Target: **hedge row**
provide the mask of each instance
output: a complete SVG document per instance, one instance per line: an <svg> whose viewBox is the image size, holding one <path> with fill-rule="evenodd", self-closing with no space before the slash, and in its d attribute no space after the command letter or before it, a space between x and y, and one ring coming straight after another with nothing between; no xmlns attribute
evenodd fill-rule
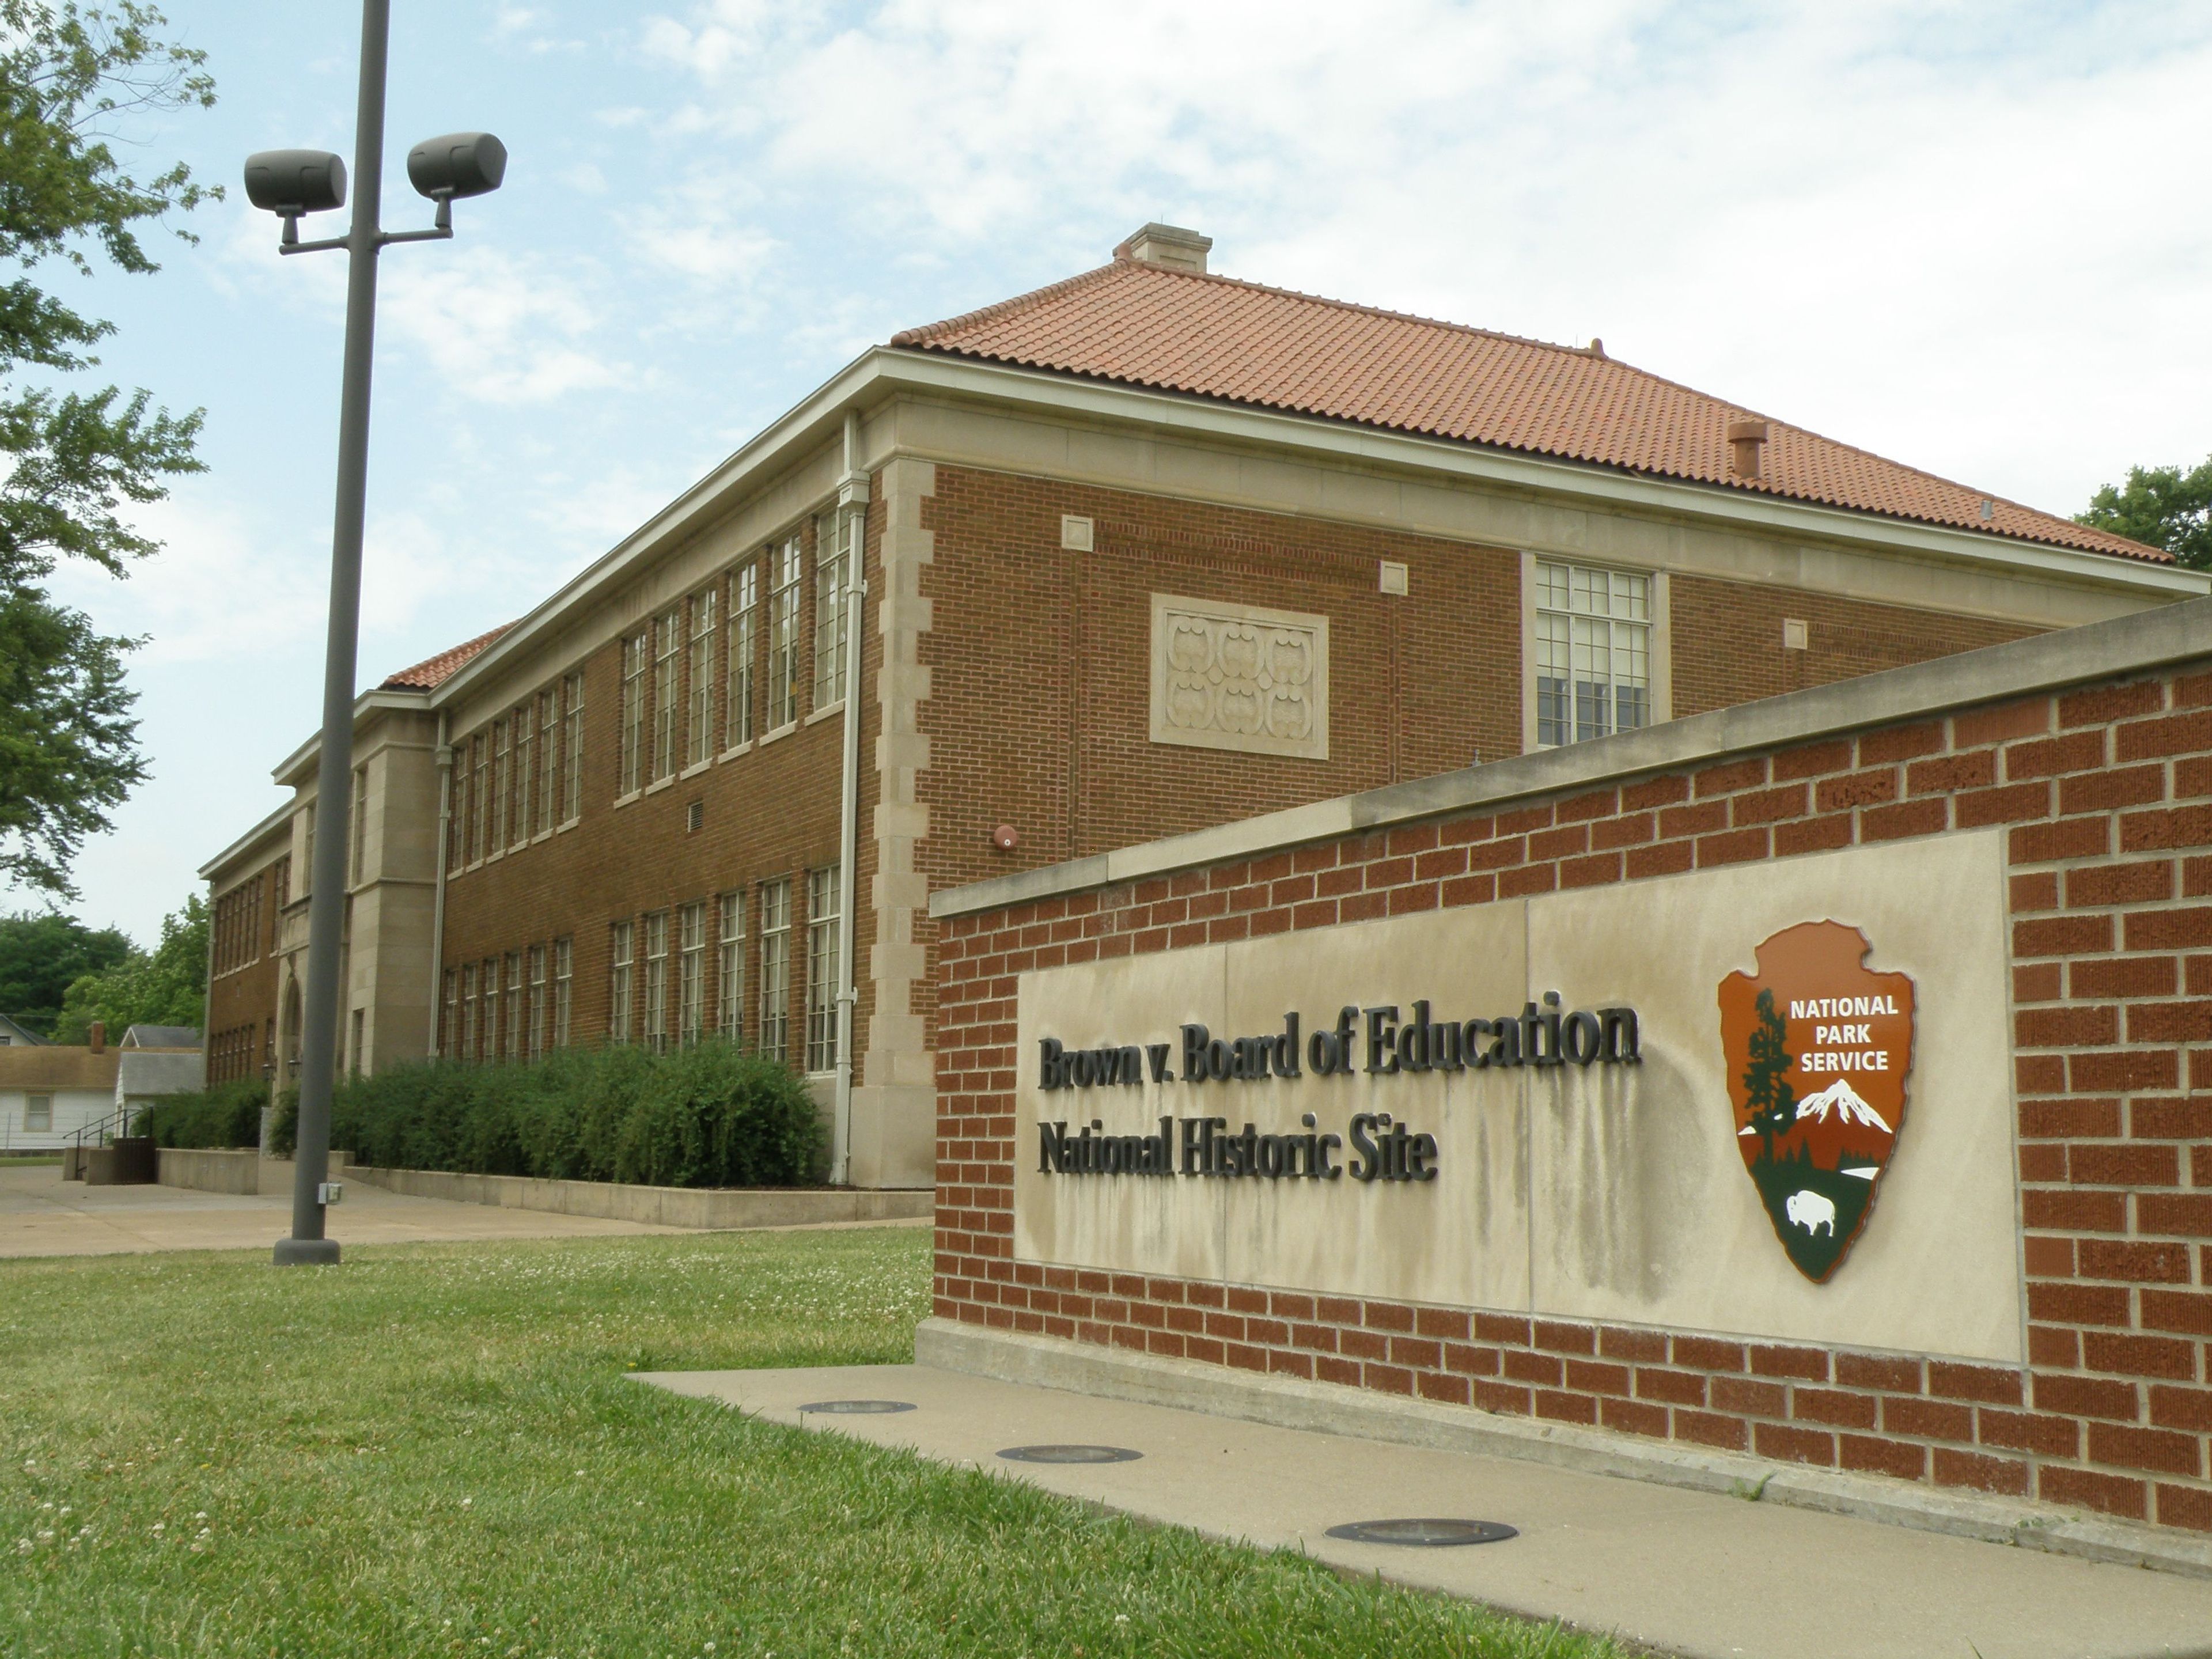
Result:
<svg viewBox="0 0 2212 1659"><path fill-rule="evenodd" d="M182 1148L233 1148L258 1146L262 1114L270 1099L267 1083L257 1079L231 1080L203 1091L166 1096L149 1106L136 1126L141 1133L150 1135L157 1146Z"/></svg>
<svg viewBox="0 0 2212 1659"><path fill-rule="evenodd" d="M802 1079L787 1066L722 1042L710 1042L661 1055L631 1047L555 1051L536 1064L413 1063L342 1081L333 1098L331 1144L372 1166L707 1188L808 1185L818 1182L826 1139L818 1109ZM289 1151L294 1113L284 1109L271 1134L272 1150Z"/></svg>

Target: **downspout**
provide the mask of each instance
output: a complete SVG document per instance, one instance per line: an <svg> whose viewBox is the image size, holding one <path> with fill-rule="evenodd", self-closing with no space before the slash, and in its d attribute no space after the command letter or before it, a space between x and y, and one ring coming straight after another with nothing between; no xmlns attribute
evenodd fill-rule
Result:
<svg viewBox="0 0 2212 1659"><path fill-rule="evenodd" d="M429 980L430 1013L428 1058L442 1058L442 944L448 849L451 838L451 795L453 757L449 739L449 710L440 710L438 741L434 754L439 773L439 812L434 890L432 951Z"/></svg>
<svg viewBox="0 0 2212 1659"><path fill-rule="evenodd" d="M838 1022L833 1130L831 1182L845 1186L850 1181L853 1091L853 1041L857 995L854 954L860 778L861 678L864 601L867 590L864 574L865 531L870 493L869 478L860 465L860 424L859 412L848 408L844 416L844 472L839 485L838 531L847 538L845 619L847 628L839 878L840 883Z"/></svg>

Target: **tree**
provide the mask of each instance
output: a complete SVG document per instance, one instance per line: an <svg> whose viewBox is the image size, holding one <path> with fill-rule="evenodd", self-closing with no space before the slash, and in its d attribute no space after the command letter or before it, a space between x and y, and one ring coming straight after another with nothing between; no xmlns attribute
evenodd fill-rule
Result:
<svg viewBox="0 0 2212 1659"><path fill-rule="evenodd" d="M0 1013L7 1013L41 1036L52 1036L68 987L82 976L111 968L126 959L135 949L128 937L113 927L95 931L67 915L26 913L0 917Z"/></svg>
<svg viewBox="0 0 2212 1659"><path fill-rule="evenodd" d="M2130 467L2124 486L2105 485L2095 493L2087 511L2076 516L2076 522L2167 550L2182 564L2198 569L2212 568L2212 457L2186 473L2179 465L2151 468Z"/></svg>
<svg viewBox="0 0 2212 1659"><path fill-rule="evenodd" d="M222 194L196 184L182 163L142 181L116 155L133 120L215 101L203 52L161 40L167 20L152 7L126 0L109 9L70 0L0 0L0 265L15 270L0 286L0 660L12 678L0 701L0 877L56 895L74 896L67 872L85 835L107 827L107 814L144 775L120 664L133 641L101 637L82 614L55 605L41 585L63 558L84 559L118 577L159 545L125 520L128 510L165 498L167 478L203 470L193 451L203 411L176 416L153 407L147 390L64 392L50 384L22 385L26 370L50 382L98 366L89 349L113 331L112 324L83 316L34 280L38 266L57 263L90 276L94 252L130 275L156 271L138 228Z"/></svg>
<svg viewBox="0 0 2212 1659"><path fill-rule="evenodd" d="M1787 1022L1777 1010L1771 988L1760 990L1754 1004L1759 1022L1747 1045L1749 1064L1743 1076L1753 1126L1761 1137L1763 1162L1772 1161L1774 1137L1795 1121L1796 1100L1786 1074L1795 1061L1787 1047Z"/></svg>
<svg viewBox="0 0 2212 1659"><path fill-rule="evenodd" d="M119 1039L131 1024L200 1026L204 1021L210 914L204 900L193 894L180 910L164 918L161 942L150 954L133 945L125 958L105 969L82 975L67 988L54 1035L58 1042L82 1043L94 1020L103 1021L112 1039Z"/></svg>

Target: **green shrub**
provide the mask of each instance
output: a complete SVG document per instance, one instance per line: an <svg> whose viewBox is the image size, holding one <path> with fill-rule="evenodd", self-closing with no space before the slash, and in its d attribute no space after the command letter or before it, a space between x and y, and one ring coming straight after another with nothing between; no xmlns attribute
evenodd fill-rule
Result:
<svg viewBox="0 0 2212 1659"><path fill-rule="evenodd" d="M183 1148L236 1148L258 1146L262 1113L269 1102L269 1085L259 1079L235 1079L202 1091L163 1097L147 1108L136 1127L160 1146Z"/></svg>
<svg viewBox="0 0 2212 1659"><path fill-rule="evenodd" d="M556 1051L537 1065L433 1061L392 1066L372 1076L342 1079L333 1100L331 1143L372 1166L708 1188L807 1185L817 1182L824 1139L821 1116L803 1079L787 1066L721 1042L658 1055L631 1047ZM289 1144L293 1125L281 1106L270 1141Z"/></svg>

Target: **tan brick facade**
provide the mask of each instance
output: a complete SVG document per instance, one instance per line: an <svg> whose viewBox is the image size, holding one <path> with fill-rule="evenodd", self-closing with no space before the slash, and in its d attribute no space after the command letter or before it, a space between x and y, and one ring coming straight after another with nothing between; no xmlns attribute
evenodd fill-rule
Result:
<svg viewBox="0 0 2212 1659"><path fill-rule="evenodd" d="M1624 781L947 918L939 946L939 1185L936 1312L960 1322L1943 1486L2042 1498L2163 1525L2212 1531L2212 658L2179 669L1950 712ZM1023 971L1272 934L1990 826L2005 826L2028 1361L2019 1368L1664 1328L1541 1319L1520 1310L1425 1306L1019 1261L1012 1249L1015 986Z"/></svg>

